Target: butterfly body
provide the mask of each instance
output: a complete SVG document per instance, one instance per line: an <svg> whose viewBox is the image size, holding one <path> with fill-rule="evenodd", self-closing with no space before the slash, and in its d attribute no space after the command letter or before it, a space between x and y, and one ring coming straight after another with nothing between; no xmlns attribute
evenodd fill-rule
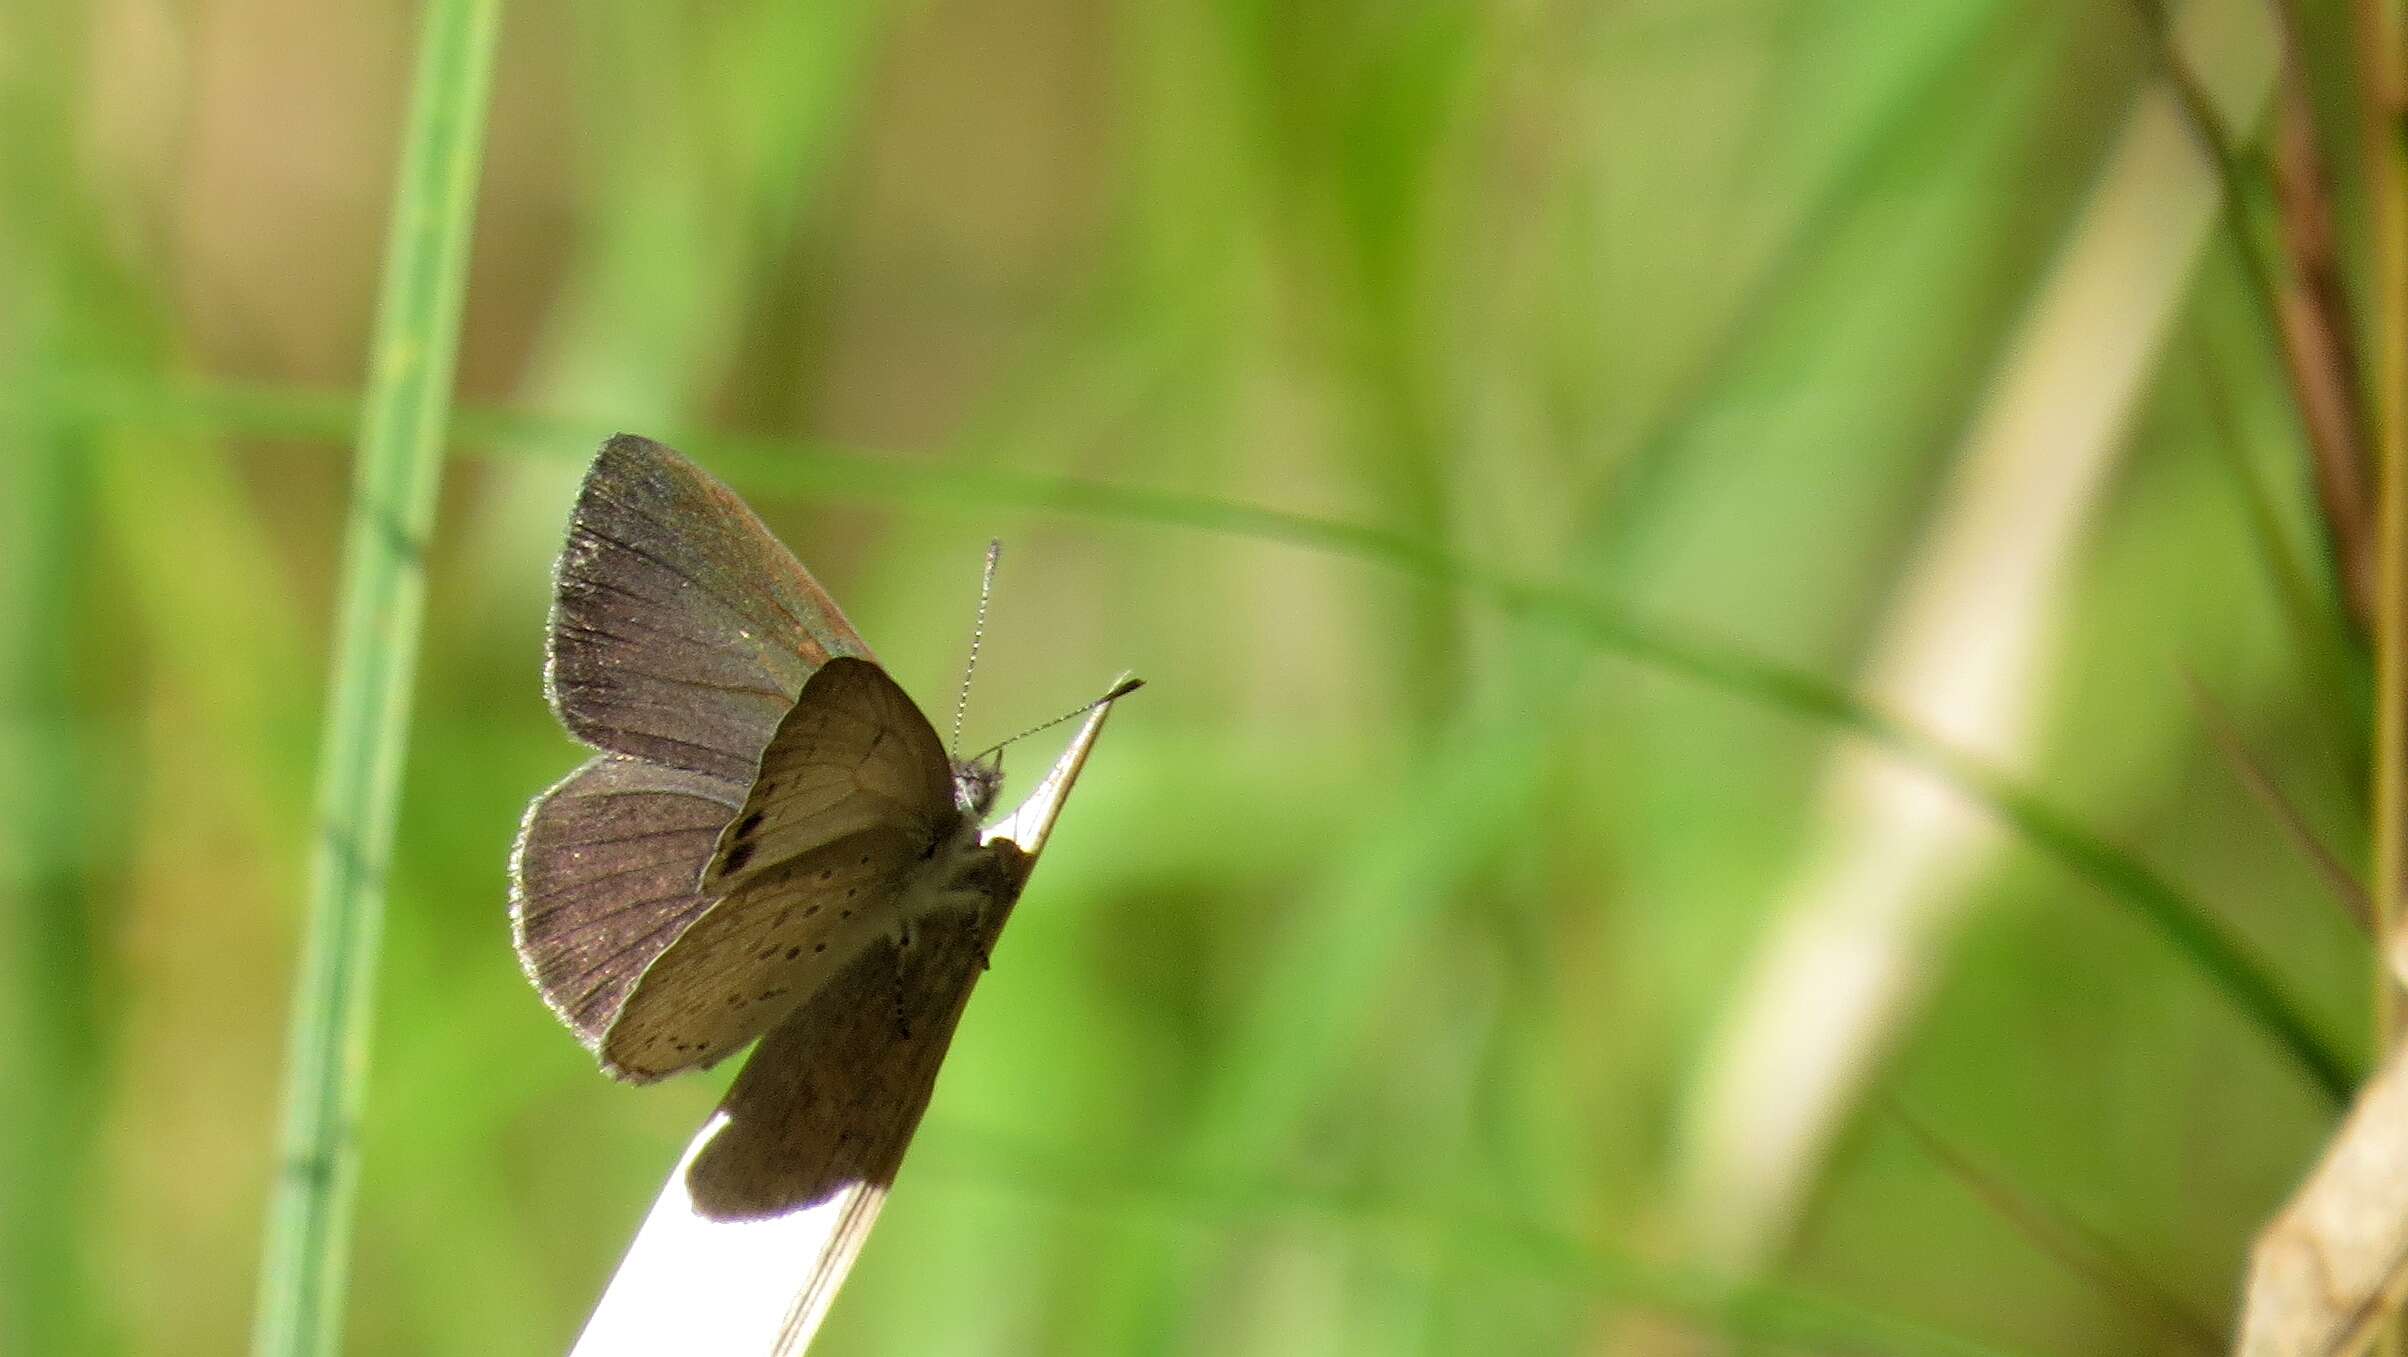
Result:
<svg viewBox="0 0 2408 1357"><path fill-rule="evenodd" d="M993 764L951 759L929 721L884 671L827 594L731 491L663 445L624 435L606 442L580 492L559 566L546 678L555 709L568 730L602 752L531 805L512 858L512 926L522 965L553 1009L615 1076L642 1083L712 1064L762 1035L851 968L885 965L900 976L900 953L931 918L980 910L1014 884L1015 846L979 835L1000 779Z"/></svg>

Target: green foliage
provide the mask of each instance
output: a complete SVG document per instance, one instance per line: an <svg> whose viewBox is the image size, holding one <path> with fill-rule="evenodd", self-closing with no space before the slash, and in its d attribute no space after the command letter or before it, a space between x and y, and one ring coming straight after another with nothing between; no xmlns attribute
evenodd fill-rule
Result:
<svg viewBox="0 0 2408 1357"><path fill-rule="evenodd" d="M1649 1325L1684 1321L1788 1350L2126 1352L2158 1339L2092 1279L2072 1277L1876 1117L1846 1134L1797 1242L1768 1283L1726 1292L1701 1282L1668 1211L1672 1120L1819 819L1820 767L1839 739L1870 738L1938 766L2012 828L1880 1076L2037 1199L2066 1203L2176 1294L2213 1313L2348 1077L2364 950L2199 727L2180 674L2197 673L2311 820L2347 850L2360 808L2332 733L2357 719L2318 615L2308 499L2276 381L2202 338L2252 323L2227 271L2207 269L2063 582L2038 740L2013 777L1931 747L1850 693L1971 415L2150 64L2138 40L2071 3L1554 5L662 6L614 3L515 14L501 52L445 488L433 536L373 1027L346 1345L360 1354L558 1350L574 1332L716 1082L612 1087L527 990L506 943L503 859L521 807L575 760L537 685L549 566L577 467L612 428L673 440L750 495L914 692L935 701L959 666L983 541L1008 541L971 734L1017 729L1129 667L1150 683L1113 721L967 1021L894 1200L827 1332L826 1351L1642 1351ZM293 46L206 5L187 31L89 30L85 7L35 0L20 21L61 59L14 66L0 129L0 419L13 525L0 560L8 741L3 1014L17 1033L0 1224L0 1348L224 1352L247 1334L313 827L308 805L342 566L347 474L371 336L412 34L396 14L329 10Z"/></svg>

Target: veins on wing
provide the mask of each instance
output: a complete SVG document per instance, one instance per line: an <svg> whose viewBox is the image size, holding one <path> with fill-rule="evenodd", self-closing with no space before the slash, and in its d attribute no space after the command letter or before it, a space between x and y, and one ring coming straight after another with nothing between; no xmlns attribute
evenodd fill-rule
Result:
<svg viewBox="0 0 2408 1357"><path fill-rule="evenodd" d="M681 525L656 517L639 505L621 501L621 505L630 515L658 529L666 536L674 538L684 533ZM803 636L812 637L811 629L804 619L796 615L773 589L768 597L770 602ZM741 523L742 535L758 538L766 536L766 531L755 522ZM750 510L744 509L739 500L735 507L743 518L751 518ZM775 542L763 543L755 542L756 546L776 546ZM763 555L774 557L775 552L763 551ZM714 505L725 511L728 506Z"/></svg>

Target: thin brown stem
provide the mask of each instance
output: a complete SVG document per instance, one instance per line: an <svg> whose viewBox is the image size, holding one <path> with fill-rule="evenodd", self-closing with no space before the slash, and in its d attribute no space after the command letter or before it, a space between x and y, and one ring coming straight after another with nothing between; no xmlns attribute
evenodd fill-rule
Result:
<svg viewBox="0 0 2408 1357"><path fill-rule="evenodd" d="M2229 716L2196 676L2186 671L2182 678L2204 726L2245 789L2261 804L2331 891L2336 902L2362 931L2372 934L2372 910L2367 891L2335 853L2325 845L2271 773L2241 737Z"/></svg>
<svg viewBox="0 0 2408 1357"><path fill-rule="evenodd" d="M2330 528L2345 599L2361 629L2371 623L2374 591L2368 424L2357 326L2338 248L2333 181L2319 139L2294 0L2270 5L2280 44L2280 73L2270 177L2278 210L2276 225L2295 285L2285 291L2282 324L2286 347L2299 353L2294 388L2310 437L2320 503Z"/></svg>
<svg viewBox="0 0 2408 1357"><path fill-rule="evenodd" d="M2296 45L2286 36L2274 185L2287 268L2277 267L2249 222L2251 173L2199 77L2182 52L2162 0L2132 0L2155 44L2163 74L2193 135L2222 185L2227 207L2220 220L2249 287L2276 337L2285 379L2308 447L2335 571L2351 616L2363 629L2371 617L2371 523L2355 343L2334 247L2330 193L2315 137Z"/></svg>

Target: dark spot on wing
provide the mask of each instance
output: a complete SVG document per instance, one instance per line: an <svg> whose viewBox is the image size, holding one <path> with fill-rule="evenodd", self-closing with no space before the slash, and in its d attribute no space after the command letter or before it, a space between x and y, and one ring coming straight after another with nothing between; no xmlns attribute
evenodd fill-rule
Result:
<svg viewBox="0 0 2408 1357"><path fill-rule="evenodd" d="M734 845L727 854L723 874L733 874L741 871L754 854L755 846L752 842L742 841Z"/></svg>

